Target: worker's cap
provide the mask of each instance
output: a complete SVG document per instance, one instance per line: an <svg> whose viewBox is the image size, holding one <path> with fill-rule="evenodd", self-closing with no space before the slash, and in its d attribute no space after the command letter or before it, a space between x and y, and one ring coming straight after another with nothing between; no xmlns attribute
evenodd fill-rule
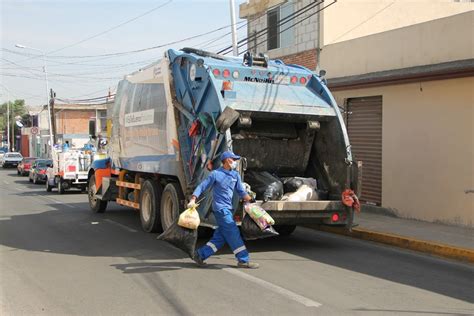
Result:
<svg viewBox="0 0 474 316"><path fill-rule="evenodd" d="M225 151L225 152L221 154L221 161L225 160L226 159L231 158L235 160L239 160L241 157L235 154L231 151Z"/></svg>

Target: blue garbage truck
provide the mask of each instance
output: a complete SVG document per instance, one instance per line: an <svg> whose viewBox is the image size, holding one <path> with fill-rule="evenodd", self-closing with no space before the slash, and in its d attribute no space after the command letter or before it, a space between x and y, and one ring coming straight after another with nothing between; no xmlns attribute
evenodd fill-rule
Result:
<svg viewBox="0 0 474 316"><path fill-rule="evenodd" d="M242 58L225 56L191 48L167 50L159 61L124 77L118 84L114 103L107 113L108 158L93 161L88 174L88 192L90 208L97 213L103 213L110 201L139 210L142 228L147 232L159 232L170 226L183 210L195 187L214 169L220 166L219 155L229 149L242 156L238 169L245 183L246 173L266 171L280 177L303 177L316 179L320 197L315 201L256 200L276 220L276 228L283 234L290 234L298 224L318 224L351 227L354 209L341 202L341 193L348 188L358 193L360 186L360 168L353 160L343 115L326 85L324 78L299 65L288 65L280 60L271 60L263 54L255 56L247 52ZM199 206L202 227L216 228L211 206L212 194L204 194ZM241 203L235 195L235 218L238 223L243 215Z"/></svg>

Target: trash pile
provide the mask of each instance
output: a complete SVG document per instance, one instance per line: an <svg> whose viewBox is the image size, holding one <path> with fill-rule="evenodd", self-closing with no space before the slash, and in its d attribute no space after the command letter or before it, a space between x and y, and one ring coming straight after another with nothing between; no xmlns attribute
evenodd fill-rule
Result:
<svg viewBox="0 0 474 316"><path fill-rule="evenodd" d="M295 177L279 178L265 171L258 172L256 171L250 171L245 174L245 185L248 192L255 192L255 198L264 202L271 201L269 200L277 201L300 202L327 199L327 191L319 190L317 188L317 183L316 179L311 178Z"/></svg>
<svg viewBox="0 0 474 316"><path fill-rule="evenodd" d="M270 237L277 236L279 235L271 225L275 225L275 222L271 216L261 207L255 203L245 205L244 209L246 213L242 221L241 227L242 235L245 240L252 240Z"/></svg>

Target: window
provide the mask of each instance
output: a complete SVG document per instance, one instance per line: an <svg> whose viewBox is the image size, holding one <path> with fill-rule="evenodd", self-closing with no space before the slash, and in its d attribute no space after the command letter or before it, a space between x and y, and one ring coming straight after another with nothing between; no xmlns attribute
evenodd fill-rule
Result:
<svg viewBox="0 0 474 316"><path fill-rule="evenodd" d="M267 25L268 29L267 38L267 50L272 50L272 49L288 47L294 45L294 36L293 19L289 16L294 13L294 4L291 0L286 3L278 7L267 12Z"/></svg>
<svg viewBox="0 0 474 316"><path fill-rule="evenodd" d="M267 16L267 24L268 30L267 37L267 49L269 50L277 48L281 47L280 46L280 28L278 24L280 19L280 9L279 7L268 11Z"/></svg>

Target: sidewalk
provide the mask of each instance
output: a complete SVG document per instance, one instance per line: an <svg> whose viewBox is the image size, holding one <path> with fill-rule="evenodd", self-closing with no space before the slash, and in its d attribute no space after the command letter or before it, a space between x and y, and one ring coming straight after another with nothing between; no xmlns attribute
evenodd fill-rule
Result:
<svg viewBox="0 0 474 316"><path fill-rule="evenodd" d="M378 214L363 211L355 216L352 232L340 228L324 226L319 226L317 229L328 232L346 235L352 237L386 244L398 247L426 253L451 259L474 263L474 229L420 221L418 220L398 218L393 216Z"/></svg>
<svg viewBox="0 0 474 316"><path fill-rule="evenodd" d="M427 222L416 220L406 219L383 215L360 212L355 217L354 223L359 225L354 228L363 229L378 232L382 232L411 238L426 241L449 245L461 248L465 248L474 250L474 229L467 228Z"/></svg>

